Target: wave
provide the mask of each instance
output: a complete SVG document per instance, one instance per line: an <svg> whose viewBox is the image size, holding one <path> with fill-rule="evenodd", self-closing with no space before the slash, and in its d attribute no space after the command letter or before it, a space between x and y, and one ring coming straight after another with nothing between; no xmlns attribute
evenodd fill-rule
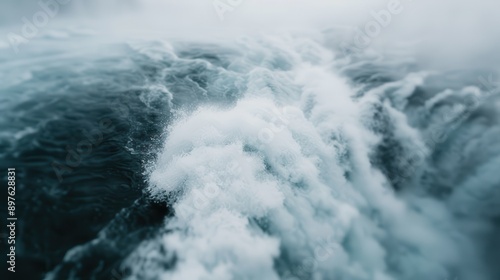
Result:
<svg viewBox="0 0 500 280"><path fill-rule="evenodd" d="M222 105L216 102L202 104L193 110L179 111L177 118L166 130L167 136L157 159L149 165L147 194L173 208L174 216L166 218L156 237L144 241L124 262L133 279L447 279L490 279L496 272L489 267L483 247L488 243L478 236L492 236L499 231L494 220L498 215L498 177L494 174L499 148L493 141L498 137L497 117L484 101L498 96L463 80L464 86L456 89L447 80L451 74L426 71L393 57L383 62L365 58L361 64L354 59L344 59L330 47L318 41L302 38L286 37L282 39L246 40L231 49L237 55L226 64L212 61L208 56L196 58L215 70L227 80L239 81L235 102ZM455 147L463 151L460 160L451 159L449 154ZM205 87L217 95L216 81L208 79ZM406 65L404 73L391 73L397 63ZM374 85L374 76L382 77L386 82ZM460 73L471 78L475 73ZM481 147L488 144L488 153ZM473 195L478 190L483 196Z"/></svg>

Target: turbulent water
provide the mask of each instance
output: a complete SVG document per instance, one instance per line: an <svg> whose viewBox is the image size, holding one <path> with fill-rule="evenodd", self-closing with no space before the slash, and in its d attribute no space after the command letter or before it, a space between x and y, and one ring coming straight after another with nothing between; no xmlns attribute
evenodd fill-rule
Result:
<svg viewBox="0 0 500 280"><path fill-rule="evenodd" d="M329 29L314 36L289 34L278 37L244 37L236 41L131 40L127 42L85 43L86 34L56 33L66 42L63 50L50 35L40 39L36 46L28 47L18 56L0 55L1 165L18 169L18 198L25 202L20 208L19 267L30 267L19 272L28 279L339 279L353 280L428 279L499 279L500 155L499 97L493 69L435 70L402 48L375 54L366 51L351 53L335 44L337 32Z"/></svg>

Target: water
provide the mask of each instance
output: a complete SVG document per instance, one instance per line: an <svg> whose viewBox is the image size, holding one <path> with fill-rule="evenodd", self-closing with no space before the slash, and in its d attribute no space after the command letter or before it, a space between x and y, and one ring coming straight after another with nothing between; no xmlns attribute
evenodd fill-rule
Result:
<svg viewBox="0 0 500 280"><path fill-rule="evenodd" d="M434 69L400 46L375 55L368 50L345 57L335 40L341 36L340 30L329 29L319 33L291 33L273 37L257 36L224 41L161 38L120 40L99 38L65 30L64 44L50 36L39 38L14 59L6 52L0 56L0 128L0 166L17 168L19 210L18 247L19 279L414 279L497 279L500 273L496 264L498 253L500 178L497 173L500 158L499 93L489 77L496 69L484 68L461 70Z"/></svg>

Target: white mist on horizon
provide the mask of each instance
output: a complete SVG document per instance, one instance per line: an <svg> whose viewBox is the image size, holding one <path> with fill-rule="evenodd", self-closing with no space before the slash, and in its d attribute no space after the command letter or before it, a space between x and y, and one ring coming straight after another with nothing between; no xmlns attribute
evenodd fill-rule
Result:
<svg viewBox="0 0 500 280"><path fill-rule="evenodd" d="M498 1L488 0L477 2L466 0L453 1L449 0L437 2L433 1L389 0L365 1L361 0L347 1L253 0L217 0L211 1L189 0L185 1L167 0L94 1L90 0L72 0L60 5L56 14L50 17L47 24L39 27L34 38L29 37L29 44L36 44L36 38L47 33L52 34L92 30L100 36L87 38L86 40L99 40L99 38L114 38L120 41L137 38L142 38L151 40L172 38L186 40L234 40L242 36L278 35L289 32L321 32L330 28L348 28L358 30L347 38L341 38L349 44L359 36L359 30L366 36L366 26L378 22L379 28L375 35L369 38L369 44L361 48L372 48L381 54L405 42L405 51L417 53L425 63L431 63L437 67L441 66L455 68L486 65L498 62L499 56L495 53L500 44L497 34L500 34L500 20L495 13L500 7ZM24 18L33 24L36 13L45 11L37 1L25 1L15 3L1 2L0 9L4 14L4 22L0 23L2 47L12 45L7 34L12 33L23 36ZM401 6L401 13L391 15L387 22L382 14L391 5ZM42 0L43 3L57 3L56 0Z"/></svg>

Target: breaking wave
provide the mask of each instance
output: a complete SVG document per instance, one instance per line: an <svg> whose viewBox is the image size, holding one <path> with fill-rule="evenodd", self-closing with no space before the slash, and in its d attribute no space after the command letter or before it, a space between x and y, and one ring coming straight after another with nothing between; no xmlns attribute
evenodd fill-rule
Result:
<svg viewBox="0 0 500 280"><path fill-rule="evenodd" d="M174 95L184 95L191 91L172 87L181 84L208 97L197 106L178 108L173 121L166 127L164 141L156 158L147 165L147 196L172 208L174 214L166 218L155 236L144 241L126 258L124 265L130 272L129 279L452 279L493 279L500 274L493 261L500 256L490 248L498 248L499 187L500 177L496 174L500 158L498 114L498 91L488 81L488 72L474 71L449 72L426 69L412 58L389 54L382 59L373 58L365 53L346 57L341 50L322 41L301 37L285 36L281 38L253 40L247 38L232 46L201 45L190 49L179 43L172 48L153 49L160 60L165 57L191 65L184 75L175 74L171 79L181 79L166 88Z"/></svg>

